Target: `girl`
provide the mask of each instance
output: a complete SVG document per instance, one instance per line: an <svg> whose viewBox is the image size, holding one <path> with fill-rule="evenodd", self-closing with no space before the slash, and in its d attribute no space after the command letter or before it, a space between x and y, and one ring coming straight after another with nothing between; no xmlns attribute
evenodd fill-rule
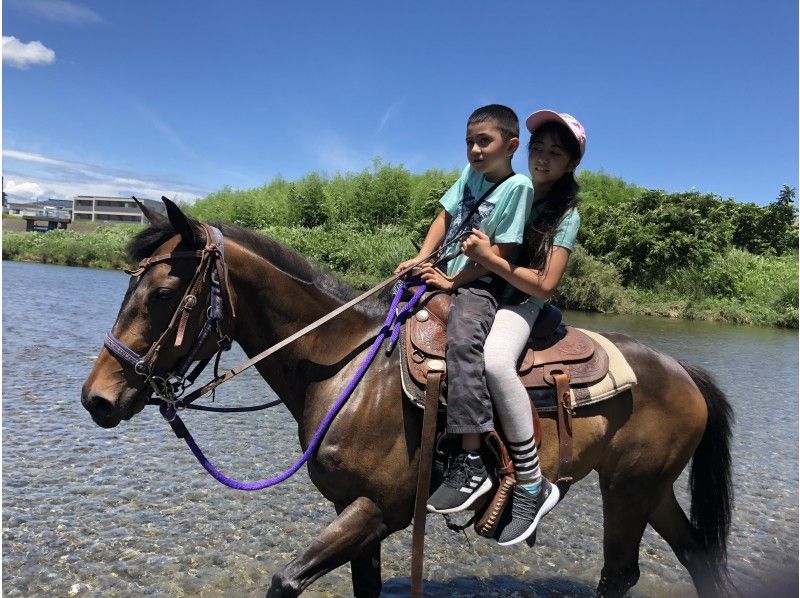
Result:
<svg viewBox="0 0 800 598"><path fill-rule="evenodd" d="M559 501L559 490L541 475L535 443L530 398L516 374L516 361L529 338L532 327L545 301L551 297L564 273L577 236L580 220L577 210L579 188L574 177L574 171L584 154L586 138L583 126L570 114L541 110L530 115L526 122L531 138L529 144L529 167L534 187L534 201L520 256L516 265L493 252L485 234L475 228L462 246L464 253L473 260L504 279L524 295L521 303L503 305L498 311L485 345L485 369L486 381L508 443L508 448L516 469L517 482L495 536L499 544L508 545L523 541L534 533L539 522Z"/></svg>

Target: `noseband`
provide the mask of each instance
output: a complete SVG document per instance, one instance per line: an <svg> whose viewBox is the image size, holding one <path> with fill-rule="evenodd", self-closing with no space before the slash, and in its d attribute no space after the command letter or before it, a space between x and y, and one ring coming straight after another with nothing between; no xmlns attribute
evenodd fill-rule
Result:
<svg viewBox="0 0 800 598"><path fill-rule="evenodd" d="M113 335L111 329L105 334L104 347L122 362L132 366L137 374L143 377L152 388L159 400L175 408L179 406L179 399L186 389L207 365L211 358L201 360L188 376L187 371L210 333L214 330L218 337L217 363L222 352L230 350L235 314L228 286L227 270L224 258L224 237L217 228L202 223L207 240L204 249L193 251L176 251L142 259L136 269L127 272L135 277L142 275L149 267L161 263L184 258L199 259L197 269L167 328L143 356L139 354ZM172 371L165 371L157 367L156 362L166 340L172 332L176 330L174 346L178 348L183 342L186 325L208 278L209 296L205 322L185 356ZM226 321L226 309L230 313Z"/></svg>

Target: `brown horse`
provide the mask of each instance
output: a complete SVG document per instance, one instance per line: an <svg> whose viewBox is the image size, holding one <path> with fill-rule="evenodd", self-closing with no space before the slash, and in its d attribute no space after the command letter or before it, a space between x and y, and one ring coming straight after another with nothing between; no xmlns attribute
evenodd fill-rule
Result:
<svg viewBox="0 0 800 598"><path fill-rule="evenodd" d="M725 397L702 369L683 364L625 336L609 333L637 374L638 385L615 398L577 411L574 421L574 476L577 481L596 469L602 491L604 522L604 564L597 595L622 596L637 582L639 545L647 523L665 539L691 575L700 595L719 595L727 588L726 545L732 502L729 444L733 414ZM380 355L334 421L307 467L312 482L334 506L338 516L302 553L273 576L268 596L296 596L322 575L350 561L354 596L378 596L381 588L380 561L381 540L411 524L423 413L402 396L397 351ZM271 239L236 226L219 225L224 237L230 299L236 315L231 334L250 357L344 304L352 296L343 283L311 266L305 259ZM301 446L305 449L318 425L357 366L379 328L387 306L376 301L349 310L255 366L297 421ZM166 259L133 276L112 331L115 336L141 355L165 332L195 271L198 259ZM110 428L142 411L152 390L135 370L103 348L82 389L82 403L99 425ZM167 200L168 218L146 211L151 223L130 245L132 259L205 247L204 229ZM541 467L551 480L557 472L557 430L554 417L542 416ZM687 518L676 499L672 486L691 459L691 518ZM181 344L167 343L157 359L161 368L170 369L188 350L189 340ZM209 357L216 349L216 335L210 335L196 357ZM200 324L190 317L184 339L195 337Z"/></svg>

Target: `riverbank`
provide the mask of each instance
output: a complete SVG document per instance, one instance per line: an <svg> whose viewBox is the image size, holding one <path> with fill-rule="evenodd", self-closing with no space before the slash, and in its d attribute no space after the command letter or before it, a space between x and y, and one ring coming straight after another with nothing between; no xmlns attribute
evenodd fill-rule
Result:
<svg viewBox="0 0 800 598"><path fill-rule="evenodd" d="M574 310L615 314L650 315L672 318L791 328L798 328L798 264L796 256L762 256L732 248L716 257L702 271L690 269L676 270L667 281L650 288L632 285L624 286L616 269L594 257L578 245L554 301L557 305ZM385 225L373 229L345 224L329 224L313 227L267 226L260 230L288 245L316 263L328 268L358 290L366 289L386 278L397 263L413 254L414 232L402 226ZM95 268L122 268L132 265L124 254L127 243L141 227L130 225L106 225L87 231L59 230L44 234L3 231L3 259ZM708 293L709 285L720 290L717 294Z"/></svg>

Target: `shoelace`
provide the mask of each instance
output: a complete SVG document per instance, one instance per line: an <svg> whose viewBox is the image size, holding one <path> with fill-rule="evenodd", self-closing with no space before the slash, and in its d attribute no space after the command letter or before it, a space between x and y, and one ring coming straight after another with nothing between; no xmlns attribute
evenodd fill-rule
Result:
<svg viewBox="0 0 800 598"><path fill-rule="evenodd" d="M443 483L452 488L460 488L468 481L471 476L471 471L474 469L466 463L467 457L467 453L459 453L455 458L445 474L445 478Z"/></svg>
<svg viewBox="0 0 800 598"><path fill-rule="evenodd" d="M538 495L534 496L521 487L516 487L513 489L512 508L512 518L531 519L535 516L538 510Z"/></svg>

